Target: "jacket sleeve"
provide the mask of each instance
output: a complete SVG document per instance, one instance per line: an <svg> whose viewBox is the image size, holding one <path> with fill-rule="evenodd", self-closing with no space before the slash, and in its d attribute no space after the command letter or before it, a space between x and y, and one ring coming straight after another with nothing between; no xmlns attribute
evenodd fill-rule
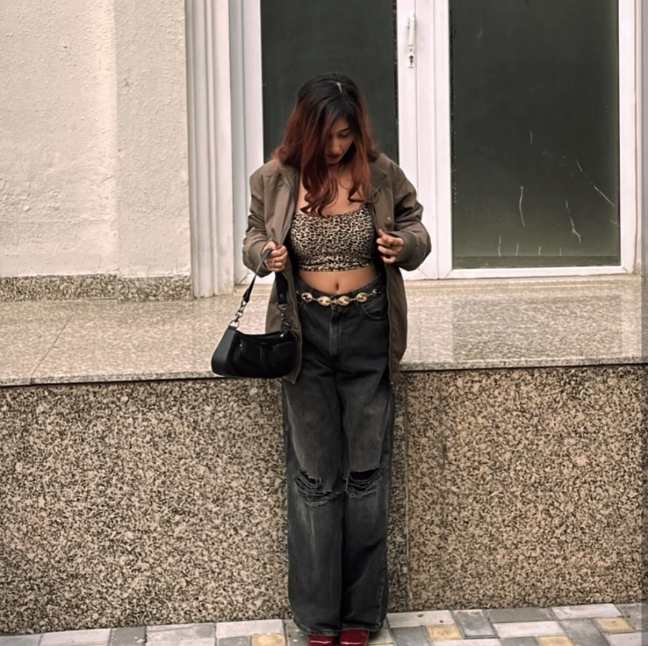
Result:
<svg viewBox="0 0 648 646"><path fill-rule="evenodd" d="M404 246L395 265L409 271L416 269L423 261L431 251L431 240L427 230L421 221L423 207L417 199L417 193L415 188L398 165L393 162L393 178L394 218L395 222L394 229L390 234L401 238L404 242Z"/></svg>
<svg viewBox="0 0 648 646"><path fill-rule="evenodd" d="M242 246L242 257L244 265L255 272L260 262L262 249L269 239L266 234L264 214L264 190L262 174L257 169L249 178L251 196L248 217L248 222ZM257 275L262 277L272 273L263 264Z"/></svg>

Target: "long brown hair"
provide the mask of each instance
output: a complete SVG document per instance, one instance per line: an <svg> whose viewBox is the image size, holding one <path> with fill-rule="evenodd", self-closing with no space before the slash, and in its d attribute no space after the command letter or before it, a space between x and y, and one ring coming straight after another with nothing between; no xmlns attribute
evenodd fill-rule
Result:
<svg viewBox="0 0 648 646"><path fill-rule="evenodd" d="M334 202L338 192L338 181L329 171L325 156L328 137L333 124L340 118L346 118L352 133L353 141L340 163L350 168L353 183L349 193L349 202L362 202L358 190L362 187L362 194L367 202L372 190L369 162L375 161L380 153L375 143L365 100L355 82L347 76L335 72L317 76L305 82L298 90L296 104L288 120L282 142L272 151L272 158L300 170L306 192L305 197L307 205L303 210L320 214L325 206ZM359 195L355 200L353 194Z"/></svg>

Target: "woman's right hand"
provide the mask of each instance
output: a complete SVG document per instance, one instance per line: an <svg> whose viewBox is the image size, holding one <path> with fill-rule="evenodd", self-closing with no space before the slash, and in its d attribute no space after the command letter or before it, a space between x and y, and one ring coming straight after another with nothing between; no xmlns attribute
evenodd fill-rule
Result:
<svg viewBox="0 0 648 646"><path fill-rule="evenodd" d="M270 271L279 272L283 271L286 267L286 263L288 255L287 249L285 245L278 245L275 241L271 240L264 245L263 250L269 248L273 249L269 257L266 258L265 263L266 266Z"/></svg>

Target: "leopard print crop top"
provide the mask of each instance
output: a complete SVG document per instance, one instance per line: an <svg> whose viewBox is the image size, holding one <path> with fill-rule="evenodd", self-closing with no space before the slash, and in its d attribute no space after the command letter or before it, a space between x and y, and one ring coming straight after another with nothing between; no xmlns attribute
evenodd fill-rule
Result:
<svg viewBox="0 0 648 646"><path fill-rule="evenodd" d="M287 236L294 254L298 269L310 271L336 271L369 266L373 261L372 253L374 248L375 232L370 204L364 203L360 209L345 213L321 216L317 214L309 214L297 209Z"/></svg>

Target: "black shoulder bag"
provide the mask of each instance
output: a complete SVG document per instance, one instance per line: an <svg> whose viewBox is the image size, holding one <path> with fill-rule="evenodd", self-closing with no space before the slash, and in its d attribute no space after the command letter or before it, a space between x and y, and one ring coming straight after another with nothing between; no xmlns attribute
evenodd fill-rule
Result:
<svg viewBox="0 0 648 646"><path fill-rule="evenodd" d="M286 315L288 290L286 278L279 272L275 272L278 306L281 317L281 331L259 334L246 334L238 330L239 321L249 301L256 277L262 265L271 253L271 249L266 249L261 256L261 261L250 284L244 293L239 307L212 355L211 364L212 372L225 376L256 378L273 378L280 377L290 372L294 366L297 356L297 336L289 328Z"/></svg>

